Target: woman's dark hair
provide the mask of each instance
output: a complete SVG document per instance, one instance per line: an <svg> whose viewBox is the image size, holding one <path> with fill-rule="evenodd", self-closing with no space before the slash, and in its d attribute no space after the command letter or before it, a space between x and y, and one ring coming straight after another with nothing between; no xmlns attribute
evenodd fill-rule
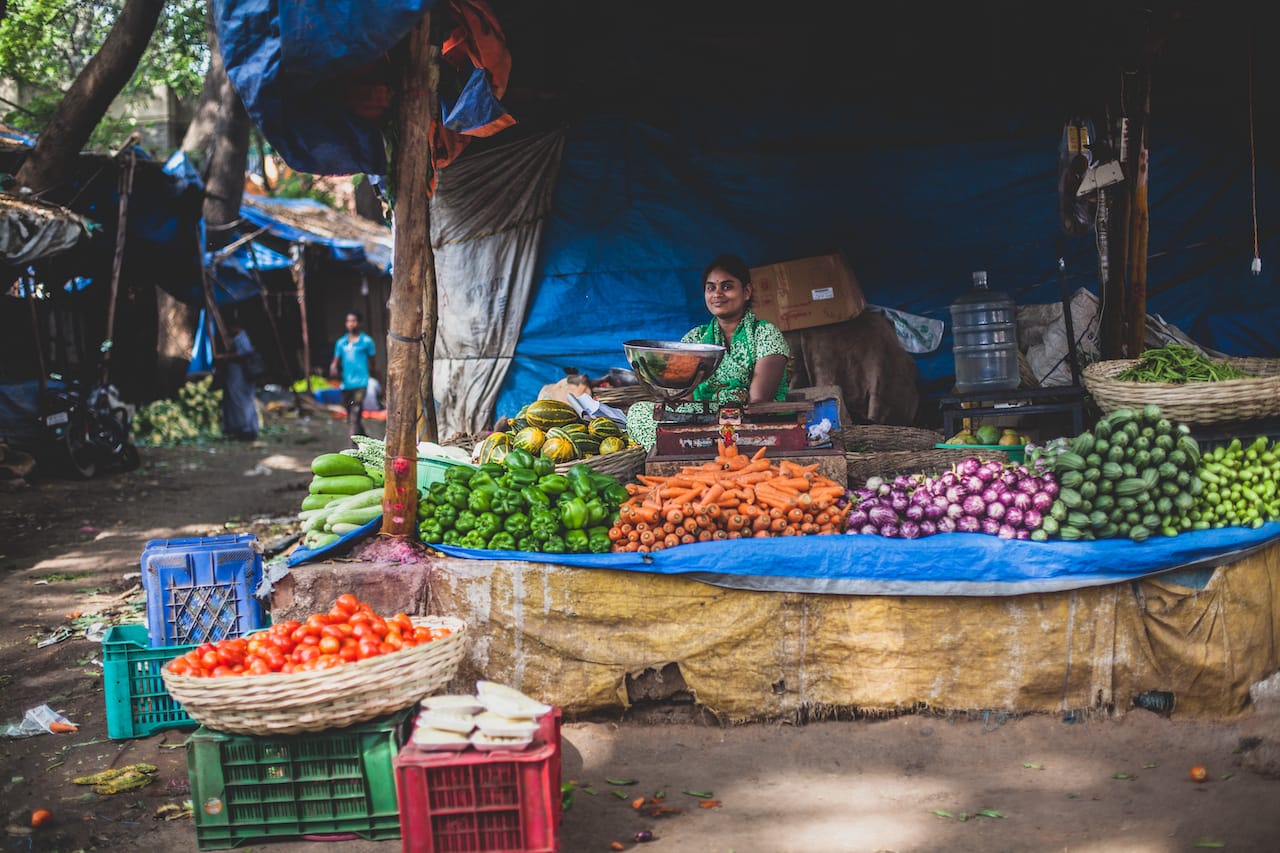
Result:
<svg viewBox="0 0 1280 853"><path fill-rule="evenodd" d="M745 285L751 284L749 267L739 256L731 254L722 254L713 259L705 268L702 274L701 283L705 284L707 278L711 272L718 268L724 270Z"/></svg>
<svg viewBox="0 0 1280 853"><path fill-rule="evenodd" d="M354 316L357 320L358 324L363 322L363 316L360 311L354 310L350 310L347 312L347 316Z"/></svg>

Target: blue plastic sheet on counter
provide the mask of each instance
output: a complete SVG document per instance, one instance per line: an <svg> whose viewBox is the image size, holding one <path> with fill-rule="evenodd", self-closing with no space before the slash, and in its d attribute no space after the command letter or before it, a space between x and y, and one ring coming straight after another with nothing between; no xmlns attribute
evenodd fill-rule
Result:
<svg viewBox="0 0 1280 853"><path fill-rule="evenodd" d="M315 549L297 548L286 558L286 564L291 568L300 564L321 558L349 545L358 540L374 533L380 528L383 515L379 514L376 518L355 530L341 536L335 541L327 545Z"/></svg>
<svg viewBox="0 0 1280 853"><path fill-rule="evenodd" d="M628 553L576 555L474 550L442 545L430 546L453 557L550 563L587 569L609 569L685 576L722 587L781 592L875 595L991 596L1051 592L1111 584L1176 570L1202 569L1235 561L1280 539L1280 522L1272 522L1256 529L1232 527L1153 538L1139 544L1126 539L1088 542L1051 542L1013 541L982 534L951 533L913 540L889 539L876 536L842 535L733 540L685 545L648 555Z"/></svg>

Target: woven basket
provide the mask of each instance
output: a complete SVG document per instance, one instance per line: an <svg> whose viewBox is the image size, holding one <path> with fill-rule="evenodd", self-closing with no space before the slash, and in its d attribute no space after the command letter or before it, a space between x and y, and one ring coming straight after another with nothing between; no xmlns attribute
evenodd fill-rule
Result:
<svg viewBox="0 0 1280 853"><path fill-rule="evenodd" d="M902 474L935 474L948 470L958 462L969 457L976 457L983 461L993 460L1008 461L1008 455L1002 452L959 447L955 449L933 448L926 450L906 450L846 453L848 483L851 488L861 488L870 477L888 478Z"/></svg>
<svg viewBox="0 0 1280 853"><path fill-rule="evenodd" d="M449 636L403 650L346 664L333 669L299 673L201 678L174 675L162 668L163 681L170 694L195 721L211 729L236 734L295 734L348 726L407 708L444 687L453 679L465 650L466 623L454 617L413 617L414 626L450 628Z"/></svg>
<svg viewBox="0 0 1280 853"><path fill-rule="evenodd" d="M946 439L942 434L932 430L903 426L869 425L851 425L840 430L838 437L847 451L855 453L902 450L929 450Z"/></svg>
<svg viewBox="0 0 1280 853"><path fill-rule="evenodd" d="M1149 404L1155 404L1168 419L1189 424L1206 424L1267 418L1280 415L1280 360L1253 358L1227 359L1232 366L1256 377L1223 381L1178 383L1124 381L1113 378L1138 360L1115 360L1096 362L1088 366L1083 373L1084 384L1100 409L1106 413L1122 408L1140 408Z"/></svg>
<svg viewBox="0 0 1280 853"><path fill-rule="evenodd" d="M563 474L576 464L586 464L598 473L611 475L622 482L627 482L643 469L647 453L644 447L632 447L621 451L593 456L582 459L557 464L555 469L557 473Z"/></svg>

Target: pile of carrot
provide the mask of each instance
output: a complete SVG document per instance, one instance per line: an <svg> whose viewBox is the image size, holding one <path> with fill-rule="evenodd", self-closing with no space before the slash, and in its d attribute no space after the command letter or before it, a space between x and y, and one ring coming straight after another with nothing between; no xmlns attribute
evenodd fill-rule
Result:
<svg viewBox="0 0 1280 853"><path fill-rule="evenodd" d="M749 457L720 442L716 459L704 464L686 467L671 477L637 476L638 483L626 486L631 496L620 508L617 521L608 532L615 552L647 553L694 542L759 537L832 534L843 532L849 507L846 487L817 473L817 465L799 465L784 459L777 466L765 458L765 447Z"/></svg>

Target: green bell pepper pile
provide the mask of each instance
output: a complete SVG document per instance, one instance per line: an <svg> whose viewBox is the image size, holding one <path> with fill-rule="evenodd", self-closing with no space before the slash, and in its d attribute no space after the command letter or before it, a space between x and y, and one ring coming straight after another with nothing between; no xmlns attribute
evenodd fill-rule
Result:
<svg viewBox="0 0 1280 853"><path fill-rule="evenodd" d="M557 474L551 460L513 449L501 463L449 467L442 482L434 483L422 492L418 507L419 531L422 541L479 550L500 550L553 553L608 553L612 547L607 534L621 504L629 498L626 488L613 477L598 473L584 463L572 466L566 474Z"/></svg>

